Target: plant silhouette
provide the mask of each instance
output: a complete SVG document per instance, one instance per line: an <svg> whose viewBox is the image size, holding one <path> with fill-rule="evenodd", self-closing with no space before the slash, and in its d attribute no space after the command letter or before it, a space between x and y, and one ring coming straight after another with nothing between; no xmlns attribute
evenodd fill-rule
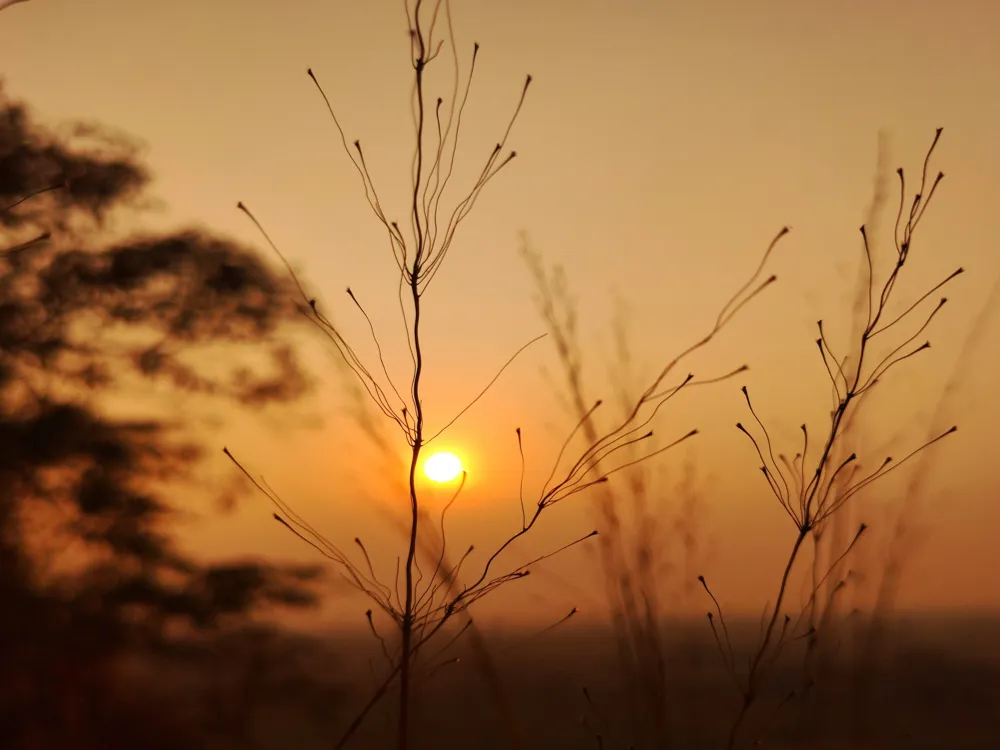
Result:
<svg viewBox="0 0 1000 750"><path fill-rule="evenodd" d="M164 482L194 476L205 451L181 426L158 417L122 419L105 409L106 396L137 392L153 381L175 394L192 393L249 408L296 399L306 393L309 380L286 345L270 347L273 376L248 376L245 364L225 374L200 372L181 357L194 346L254 344L299 317L284 301L283 284L250 251L230 241L197 231L102 240L114 213L135 203L149 179L131 144L89 125L62 139L35 123L24 105L7 98L0 89L0 587L5 613L0 620L0 714L19 717L6 734L14 748L45 731L47 747L78 734L104 693L114 660L134 645L165 647L180 633L241 624L262 606L311 607L320 570L313 566L282 566L241 559L206 565L179 551L169 531L176 510L164 492ZM71 717L68 706L80 699L93 709Z"/></svg>

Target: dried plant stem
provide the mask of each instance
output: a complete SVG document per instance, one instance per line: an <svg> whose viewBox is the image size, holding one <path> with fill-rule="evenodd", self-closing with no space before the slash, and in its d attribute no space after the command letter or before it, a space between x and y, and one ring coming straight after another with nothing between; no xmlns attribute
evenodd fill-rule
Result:
<svg viewBox="0 0 1000 750"><path fill-rule="evenodd" d="M901 223L907 201L903 168L897 170L901 188L895 231L896 260L880 292L876 293L871 248L865 225L860 228L867 265L867 306L857 341L855 362L849 368L847 358L839 359L834 355L824 331L822 320L818 322L819 336L816 342L833 390L835 403L828 432L809 481L805 479L804 466L808 458L808 433L806 425L801 425L806 444L801 454L802 468L796 478L793 463L776 461L769 433L754 408L746 387L742 389L748 408L763 436L762 442L740 423L736 425L752 442L768 485L796 527L796 537L783 572L773 610L759 644L750 661L740 710L731 726L727 746L734 748L739 731L758 694L761 668L767 655L786 594L789 578L805 539L811 534L817 539L827 521L836 515L854 495L955 431L953 427L922 444L898 461L888 457L873 471L857 480L857 455L853 451L844 459L833 459L836 450L842 456L845 436L860 404L890 368L930 347L929 341L913 349L913 342L927 327L946 302L945 297L927 314L915 332L872 365L871 342L876 336L910 318L930 295L962 273L961 267L922 295L888 323L880 325L910 251L913 234L943 176L940 172L927 190L927 164L942 133L939 128L925 158L920 188L913 199L906 221ZM816 633L815 590L807 606L810 610L810 636ZM835 567L853 547L866 527L863 523L846 552L833 563ZM783 644L786 633L784 628L773 656L766 664L771 664ZM794 626L786 636L794 637Z"/></svg>
<svg viewBox="0 0 1000 750"><path fill-rule="evenodd" d="M737 733L745 718L747 712L756 698L756 683L757 671L768 649L787 589L789 578L800 549L809 532L807 529L801 529L797 535L784 570L779 587L773 611L767 625L759 648L754 656L750 665L747 680L747 689L744 693L742 706L730 729L727 745L731 750L735 745Z"/></svg>
<svg viewBox="0 0 1000 750"><path fill-rule="evenodd" d="M515 151L502 156L509 136L524 102L532 76L527 76L512 117L471 188L446 218L439 215L441 197L450 179L457 149L461 119L468 97L479 48L474 44L469 75L459 94L457 55L452 54L456 84L449 105L440 97L430 106L423 72L437 58L444 42L432 42L435 26L442 18L451 49L455 51L449 0L404 2L410 34L410 52L414 69L413 122L416 139L411 175L412 191L407 210L412 237L405 237L397 222L386 216L359 140L349 144L329 98L310 68L307 72L322 97L345 150L362 181L368 205L388 234L391 253L399 273L399 298L413 369L405 398L390 376L372 319L348 286L347 293L364 317L376 345L380 368L367 368L350 343L312 297L256 217L243 203L238 204L282 261L302 298L301 311L331 343L381 413L404 435L410 448L407 489L406 553L397 557L392 587L380 579L362 541L355 539L363 559L356 562L304 520L260 477L255 476L226 448L224 453L276 507L275 520L337 565L344 580L365 594L399 630L398 648L388 649L369 612L368 624L391 668L388 676L347 730L345 742L397 679L400 685L396 748L409 748L411 709L417 676L425 674L423 650L456 615L465 614L472 604L502 586L530 575L531 567L596 535L594 531L502 573L495 572L505 551L534 528L545 509L607 481L609 476L674 447L698 433L693 429L658 449L615 462L613 454L633 450L653 436L652 430L644 431L659 409L683 387L700 384L689 376L678 385L661 388L679 359L705 344L745 302L771 283L772 277L750 292L737 294L736 309L721 316L712 333L666 367L613 430L590 432L584 448L562 473L563 455L579 427L570 434L537 498L533 512L525 506L523 478L518 494L523 524L490 554L480 570L461 580L473 549L472 545L456 562L448 561L444 515L465 485L465 477L440 517L440 547L428 539L434 524L422 524L417 472L424 446L463 415L494 384L496 377L437 432L428 432L427 413L421 397L425 359L422 341L422 299L452 245L458 227L471 210L483 189L515 156ZM438 657L467 629L463 629L430 659L446 665ZM539 336L520 348L500 369L500 373ZM421 556L430 562L431 575L424 578ZM518 429L519 453L524 457Z"/></svg>
<svg viewBox="0 0 1000 750"><path fill-rule="evenodd" d="M390 688L400 670L400 666L398 665L392 669L388 675L373 693L369 700L365 705L356 715L342 735L335 746L336 750L342 750L348 743L357 731L362 725L368 714L379 702Z"/></svg>
<svg viewBox="0 0 1000 750"><path fill-rule="evenodd" d="M419 510L416 483L416 474L423 442L424 413L420 393L423 359L420 335L420 296L418 287L420 266L424 250L424 234L419 203L424 151L422 147L425 111L424 106L423 78L426 52L425 41L420 25L421 0L417 0L415 11L416 23L413 35L419 48L414 62L418 113L416 157L416 168L412 197L412 218L415 229L417 248L410 280L410 286L413 308L412 340L415 361L412 382L412 399L414 418L411 459L408 478L411 515L410 530L404 574L405 598L401 631L400 689L397 743L398 750L407 750L409 735L410 673L412 662L412 647L414 608L413 568L417 549Z"/></svg>
<svg viewBox="0 0 1000 750"><path fill-rule="evenodd" d="M664 748L671 742L667 714L668 689L656 576L650 565L653 543L651 527L633 539L622 522L619 493L609 485L602 485L595 498L601 530L599 548L606 595L610 608L618 659L636 732L651 735L648 739L652 746ZM564 271L559 265L550 272L544 265L540 255L524 244L522 253L539 293L539 308L554 341L565 373L571 409L578 420L578 428L588 442L598 443L600 433L593 408L589 408L583 391L582 370L576 338L575 309L566 295ZM627 421L632 420L647 400L671 397L681 389L723 382L748 369L746 364L724 375L695 380L691 374L678 386L662 387L665 376L687 356L710 344L720 332L752 299L776 280L772 275L755 285L776 245L790 230L785 226L771 240L754 271L721 309L711 330L667 364L653 384L645 390L637 401L622 392L622 405ZM633 483L633 499L640 504L643 489ZM594 456L592 466L599 471L601 456ZM647 527L655 523L653 517L646 512Z"/></svg>

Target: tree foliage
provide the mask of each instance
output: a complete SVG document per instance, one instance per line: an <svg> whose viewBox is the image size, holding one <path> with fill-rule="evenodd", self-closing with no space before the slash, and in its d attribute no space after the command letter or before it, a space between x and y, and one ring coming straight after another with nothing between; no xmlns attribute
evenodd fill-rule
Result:
<svg viewBox="0 0 1000 750"><path fill-rule="evenodd" d="M240 622L263 605L308 606L315 602L319 569L241 561L205 565L179 552L168 530L175 509L168 497L169 481L189 477L205 455L189 431L158 417L124 419L105 408L105 396L131 393L139 401L142 385L155 383L162 394L196 393L249 409L306 395L310 384L291 347L279 340L277 333L300 318L285 285L249 248L199 230L127 237L113 231L115 212L135 207L151 180L131 143L89 124L58 133L37 125L24 105L8 99L0 88L0 591L4 612L0 624L0 657L6 677L0 684L1 711L53 710L51 697L37 692L65 680L100 674L96 667L135 642L165 644L172 634ZM224 370L199 367L197 353L207 346L235 349ZM71 663L91 666L66 672Z"/></svg>

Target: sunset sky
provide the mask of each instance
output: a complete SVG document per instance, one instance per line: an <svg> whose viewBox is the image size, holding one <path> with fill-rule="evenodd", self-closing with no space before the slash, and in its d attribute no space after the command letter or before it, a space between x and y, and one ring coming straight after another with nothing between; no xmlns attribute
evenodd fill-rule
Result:
<svg viewBox="0 0 1000 750"><path fill-rule="evenodd" d="M546 330L535 308L532 280L518 253L521 231L548 262L564 265L578 311L588 399L607 398L609 414L618 408L609 376L617 370L612 321L623 305L638 384L710 328L722 305L754 270L766 245L784 224L793 227L769 263L780 282L747 308L724 335L680 370L708 378L749 362L746 376L679 396L655 422L660 446L696 427L703 434L648 467L664 479L667 509L683 502L675 490L690 462L698 495L698 566L726 607L755 614L771 598L796 531L767 490L752 447L733 425L751 421L739 387L745 383L780 450L795 453L803 420L818 435L827 427L829 384L814 342L820 317L837 343L850 331L850 300L861 254L859 230L872 199L881 131L889 198L875 237L883 262L891 250L900 165L914 181L937 126L945 128L931 165L947 174L918 233L895 299L901 309L960 265L967 270L947 291L950 302L926 334L934 348L896 371L866 424L862 458L874 466L923 442L932 428L960 425L958 433L934 448L921 492L907 508L913 546L898 604L905 609L997 609L1000 605L1000 469L996 457L1000 402L995 391L1000 325L1000 250L992 218L1000 205L1000 45L1000 5L990 0L845 2L454 0L453 12L463 79L475 40L482 46L463 126L455 180L468 186L501 136L529 72L534 81L509 143L519 156L484 192L425 302L426 376L424 398L432 433L466 405L520 346ZM104 124L140 139L160 205L122 220L124 229L161 229L194 223L268 250L236 202L249 206L359 352L375 358L366 323L343 291L349 285L370 313L397 384L407 383L409 365L390 251L306 67L323 85L350 140L360 138L387 213L404 225L413 139L407 104L412 81L403 4L394 0L173 0L29 0L0 15L0 70L8 95L26 101L46 125L79 119ZM259 417L237 414L205 437L232 450L315 525L346 548L360 534L389 578L404 542L386 519L405 510L404 442L386 463L355 426L332 351L315 336L305 344L324 387L311 404ZM523 352L487 395L433 445L459 454L470 468L469 486L450 517L455 548L487 549L519 525L517 426L523 430L527 460L526 497L538 492L573 421L552 394L563 383L552 343L544 339ZM211 471L222 489L186 494L182 545L205 556L252 554L311 560L312 552L273 522L265 498L249 494L229 514L219 514L214 499L235 476L221 452ZM556 620L572 606L600 608L601 592L593 550L575 549L483 606L495 618ZM907 468L859 497L852 512L875 531L861 559L874 575L905 497ZM590 500L579 495L543 517L537 536L504 557L513 566L594 528ZM357 620L365 604L345 595L322 616ZM441 60L433 94L451 95L448 60ZM431 487L428 507L440 507L448 491ZM683 607L705 609L697 596Z"/></svg>

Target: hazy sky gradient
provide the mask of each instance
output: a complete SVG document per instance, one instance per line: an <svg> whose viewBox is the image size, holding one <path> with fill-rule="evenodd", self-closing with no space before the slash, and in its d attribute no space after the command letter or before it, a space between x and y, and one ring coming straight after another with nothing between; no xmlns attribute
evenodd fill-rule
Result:
<svg viewBox="0 0 1000 750"><path fill-rule="evenodd" d="M746 382L782 449L794 454L802 420L821 433L829 389L814 343L816 319L826 318L835 341L849 331L849 299L860 255L859 228L872 197L879 131L887 133L889 173L901 164L914 179L937 126L946 128L932 164L947 174L920 230L896 302L912 299L960 264L969 271L950 291L951 302L929 333L933 351L898 374L865 443L872 463L921 442L964 341L1000 274L1000 252L991 220L1000 202L999 4L989 0L948 2L593 2L455 0L453 10L464 76L474 40L482 44L455 177L468 185L501 134L528 72L535 80L511 140L519 158L485 192L427 298L426 334L429 364L425 392L432 427L446 422L520 345L545 329L532 304L532 284L517 251L521 229L549 260L565 265L580 314L590 397L606 396L615 299L626 300L636 365L645 376L707 330L722 305L753 269L768 241L785 223L794 227L772 261L780 283L749 308L712 350L689 365L708 377L749 361L747 377L680 398L656 426L664 441L699 426L698 443L664 460L676 482L687 458L697 465L704 571L725 603L758 612L772 592L795 532L763 483L751 447L732 425L748 417L738 386ZM349 284L371 313L401 383L408 365L388 247L306 68L311 66L336 107L349 139L360 137L388 213L404 222L412 137L408 109L410 80L403 3L330 1L162 2L33 0L6 11L0 21L0 67L9 93L30 103L46 121L82 118L112 125L143 140L163 208L141 220L146 227L195 222L266 247L235 204L245 200L363 353L374 356L365 325L342 290ZM946 413L961 431L939 449L913 525L921 541L899 601L904 608L1000 607L996 442L1000 408L994 387L1000 329L995 309ZM524 428L531 486L539 487L570 423L539 371L559 372L552 348L543 342L529 350L486 397L441 440L465 455L472 470L469 491L453 515L455 548L482 547L519 522L516 426ZM330 373L324 427L314 431L236 420L218 435L315 524L347 546L357 532L394 560L381 514L363 496L384 494L384 472L342 411L330 355L316 355ZM257 552L312 557L272 522L263 499L255 496L234 514L186 528L186 543L210 554ZM568 606L600 599L591 554L574 551L520 590L501 594L492 609L558 618ZM589 502L555 508L534 543L511 553L511 563L591 529ZM858 519L888 530L905 483L888 483L860 498ZM892 197L877 238L891 251ZM450 96L446 62L433 80ZM877 566L880 547L874 541L865 563ZM404 497L383 497L385 505L402 509Z"/></svg>

